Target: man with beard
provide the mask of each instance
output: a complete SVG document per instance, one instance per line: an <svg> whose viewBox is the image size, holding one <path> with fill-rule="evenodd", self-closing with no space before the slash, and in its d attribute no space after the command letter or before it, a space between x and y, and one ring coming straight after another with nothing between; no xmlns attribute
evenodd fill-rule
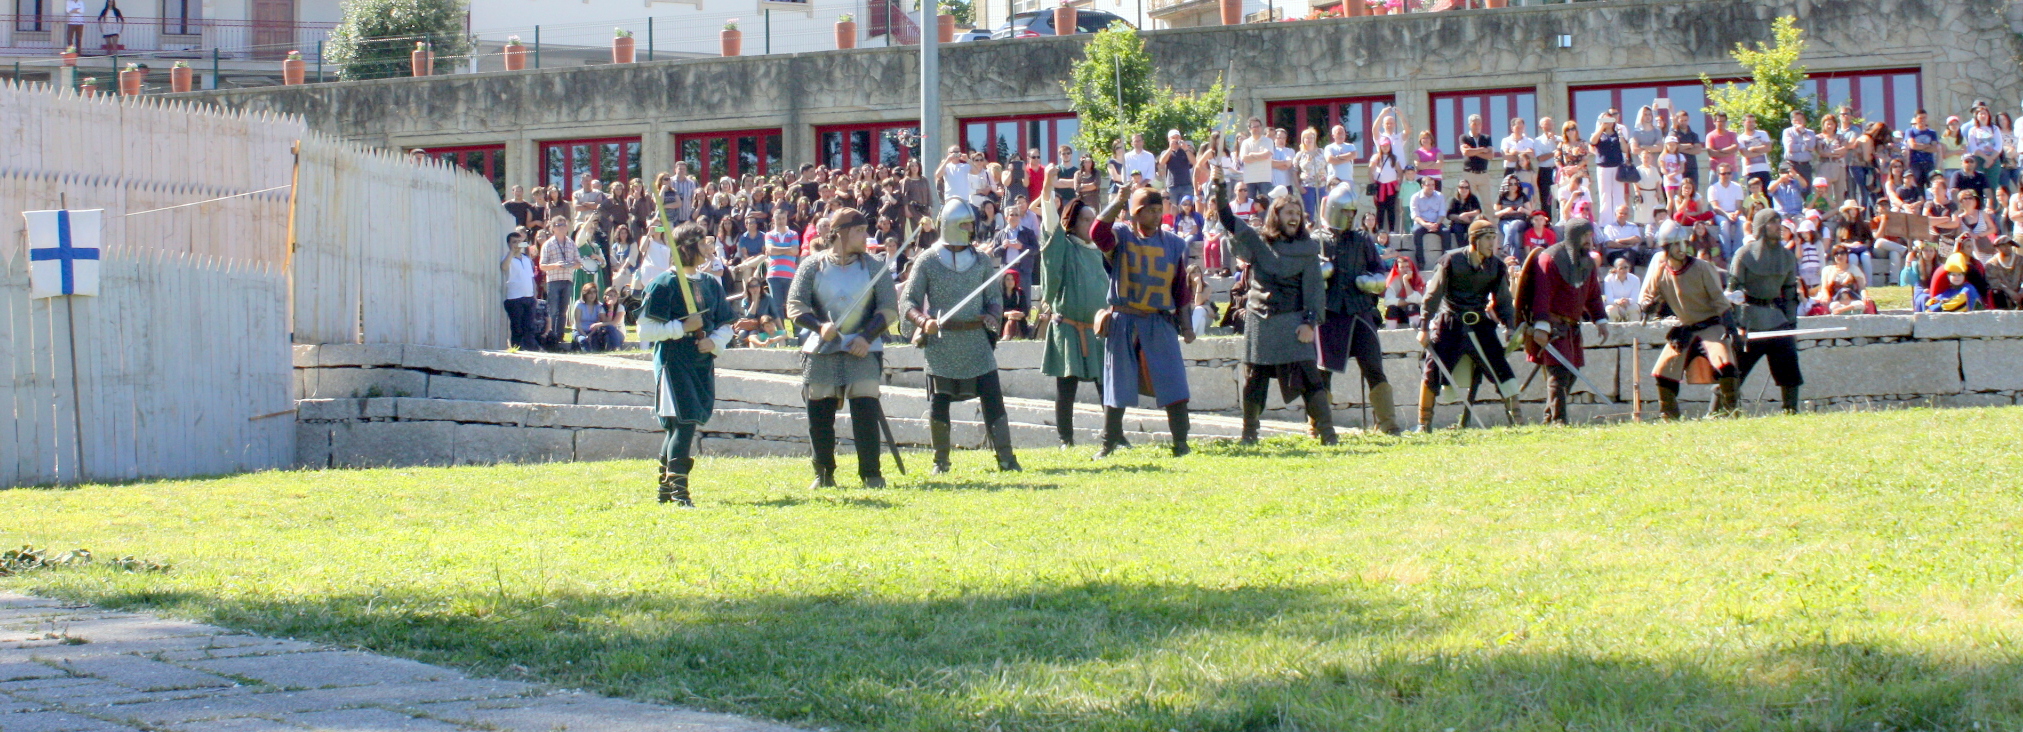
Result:
<svg viewBox="0 0 2023 732"><path fill-rule="evenodd" d="M1584 320L1595 321L1600 338L1608 339L1607 316L1593 250L1594 226L1589 220L1576 218L1566 222L1566 240L1531 253L1523 266L1516 295L1516 309L1527 324L1524 342L1527 360L1546 369L1548 392L1545 422L1567 424L1568 399L1576 378L1574 369L1584 367L1585 359L1580 323ZM1572 368L1561 363L1548 349L1557 352Z"/></svg>
<svg viewBox="0 0 2023 732"><path fill-rule="evenodd" d="M1739 383L1730 345L1732 326L1731 304L1722 288L1719 274L1711 263L1692 256L1692 241L1684 232L1669 229L1660 235L1665 254L1653 265L1639 302L1646 314L1666 305L1680 322L1667 333L1667 343L1651 373L1658 386L1661 414L1666 419L1680 418L1679 391L1680 383L1715 384L1717 388L1709 416L1731 412L1735 408Z"/></svg>
<svg viewBox="0 0 2023 732"><path fill-rule="evenodd" d="M1773 210L1758 211L1751 224L1755 237L1738 251L1730 263L1729 300L1741 304L1736 323L1742 334L1793 329L1797 326L1798 308L1803 299L1800 293L1796 254L1778 244L1780 220ZM1745 379L1759 360L1768 359L1773 379L1780 386L1784 412L1793 414L1797 412L1803 378L1799 363L1796 337L1785 337L1740 341L1741 352L1736 369L1737 383Z"/></svg>
<svg viewBox="0 0 2023 732"><path fill-rule="evenodd" d="M860 478L866 488L884 488L879 454L882 411L878 396L882 377L882 345L880 336L897 316L897 294L885 263L865 253L870 221L860 210L844 207L833 214L823 248L799 266L789 290L786 313L805 333L802 394L806 400L816 488L835 486L836 415L845 400L849 405Z"/></svg>
<svg viewBox="0 0 2023 732"><path fill-rule="evenodd" d="M1388 271L1370 234L1353 228L1354 186L1343 182L1330 191L1321 202L1321 220L1335 232L1324 256L1331 271L1326 289L1325 310L1318 332L1319 362L1330 382L1333 373L1345 373L1350 358L1354 359L1366 386L1366 397L1378 429L1388 434L1397 434L1393 389L1386 379L1378 333L1379 320L1377 296L1385 291Z"/></svg>
<svg viewBox="0 0 2023 732"><path fill-rule="evenodd" d="M1303 399L1310 426L1323 445L1336 444L1327 384L1316 365L1315 334L1324 317L1325 284L1321 271L1321 248L1309 232L1300 198L1289 194L1273 199L1260 226L1255 229L1238 218L1230 208L1218 169L1214 205L1221 225L1229 232L1228 252L1245 263L1253 285L1246 294L1244 335L1241 444L1256 444L1272 380L1279 381L1282 400L1289 401L1296 395Z"/></svg>
<svg viewBox="0 0 2023 732"><path fill-rule="evenodd" d="M1192 452L1187 443L1189 390L1180 345L1194 341L1191 323L1184 317L1193 297L1184 273L1189 249L1185 241L1161 228L1163 198L1156 189L1126 186L1101 213L1090 231L1090 239L1109 261L1110 288L1106 311L1098 317L1098 335L1105 336L1106 354L1102 383L1105 414L1103 445L1095 457L1105 458L1124 445L1123 428L1126 408L1135 406L1140 395L1152 395L1167 413L1175 458ZM1128 209L1128 221L1116 221Z"/></svg>
<svg viewBox="0 0 2023 732"><path fill-rule="evenodd" d="M1518 386L1497 334L1497 324L1515 325L1515 312L1506 265L1496 254L1498 233L1495 223L1480 220L1468 228L1467 247L1446 254L1437 262L1425 298L1426 317L1417 337L1426 350L1419 404L1420 432L1431 432L1436 400L1452 403L1463 398L1462 391L1473 387L1476 376L1491 381L1502 399L1511 425L1522 423L1518 403Z"/></svg>
<svg viewBox="0 0 2023 732"><path fill-rule="evenodd" d="M945 202L940 219L941 241L922 254L913 265L900 299L907 319L916 328L926 367L930 397L930 436L934 454L933 473L942 474L950 471L951 429L950 403L979 397L989 440L994 447L1000 471L1020 470L1013 449L991 335L996 333L1003 311L1003 289L992 284L993 262L970 245L977 214L965 201L951 198ZM968 297L981 289L979 297Z"/></svg>

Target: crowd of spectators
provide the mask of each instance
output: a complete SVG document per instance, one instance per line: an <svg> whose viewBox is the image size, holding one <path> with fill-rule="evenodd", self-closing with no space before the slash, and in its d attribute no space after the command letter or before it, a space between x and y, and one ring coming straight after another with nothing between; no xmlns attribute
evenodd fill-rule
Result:
<svg viewBox="0 0 2023 732"><path fill-rule="evenodd" d="M714 234L701 272L722 278L739 311L736 346L780 346L793 336L781 306L797 264L821 239L826 213L848 206L874 217L871 251L897 253L895 276L904 277L907 261L935 240L933 215L943 197L962 197L976 206L979 249L1003 262L1039 244L1041 197L1101 204L1124 185L1146 183L1167 192L1164 225L1192 245L1189 275L1197 292L1196 332L1242 322L1207 296L1219 277L1241 292L1244 267L1223 254L1224 231L1197 198L1217 166L1224 169L1238 216L1259 217L1272 197L1297 196L1312 216L1328 190L1346 183L1358 198L1357 226L1371 232L1393 268L1382 297L1387 324L1415 325L1426 285L1421 273L1477 219L1495 221L1507 262L1556 242L1567 219L1595 221L1611 317L1632 318L1641 275L1666 240L1689 239L1700 256L1722 267L1744 243L1744 222L1765 208L1782 218L1782 244L1798 255L1806 314L1877 312L1871 284L1909 287L1913 309L2018 308L2023 276L2014 241L2023 234L2019 133L2011 117L1977 101L1964 115L1936 123L1921 109L1902 131L1841 108L1817 121L1795 111L1776 140L1751 116L1708 115L1710 130L1694 130L1692 113L1647 105L1627 118L1610 109L1585 128L1576 121L1510 119L1500 138L1478 114L1453 142L1411 128L1392 108L1380 113L1362 145L1343 127L1294 133L1249 118L1233 141L1214 133L1197 143L1173 131L1155 152L1141 135L1115 142L1104 159L1062 145L1049 160L1037 148L995 162L953 146L936 160L835 170L810 164L776 175L697 180L683 163L649 181L584 179L576 190L514 187L504 205L517 224L502 269L514 345L524 349L608 350L621 347L641 289L673 263L657 232L663 214L674 223L696 221ZM1046 319L1028 317L1035 257L1025 258L1006 278L1006 338L1036 338Z"/></svg>

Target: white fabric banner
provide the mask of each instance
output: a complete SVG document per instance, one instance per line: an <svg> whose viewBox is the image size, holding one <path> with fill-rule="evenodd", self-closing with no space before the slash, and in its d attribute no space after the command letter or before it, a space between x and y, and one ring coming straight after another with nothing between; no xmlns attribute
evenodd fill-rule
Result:
<svg viewBox="0 0 2023 732"><path fill-rule="evenodd" d="M96 296L99 292L99 268L101 251L102 209L86 210L51 210L22 212L27 222L30 262L31 298L46 298L64 295Z"/></svg>

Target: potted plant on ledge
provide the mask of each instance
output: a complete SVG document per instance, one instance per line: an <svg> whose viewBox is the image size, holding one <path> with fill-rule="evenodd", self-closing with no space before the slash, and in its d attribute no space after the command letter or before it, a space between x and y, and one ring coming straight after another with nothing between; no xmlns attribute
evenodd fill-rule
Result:
<svg viewBox="0 0 2023 732"><path fill-rule="evenodd" d="M181 93L192 91L194 70L184 61L177 61L171 68L170 78L172 92Z"/></svg>
<svg viewBox="0 0 2023 732"><path fill-rule="evenodd" d="M622 28L615 28L611 51L612 62L616 64L629 64L634 62L636 58L636 42L631 32Z"/></svg>
<svg viewBox="0 0 2023 732"><path fill-rule="evenodd" d="M835 25L835 32L836 48L842 50L855 49L857 39L857 24L852 14L845 13L840 15Z"/></svg>
<svg viewBox="0 0 2023 732"><path fill-rule="evenodd" d="M938 43L952 43L955 35L955 10L951 5L941 4L938 9L936 34Z"/></svg>
<svg viewBox="0 0 2023 732"><path fill-rule="evenodd" d="M128 63L119 75L119 82L121 94L127 96L137 96L141 94L146 73L138 63Z"/></svg>
<svg viewBox="0 0 2023 732"><path fill-rule="evenodd" d="M506 70L511 71L524 70L526 63L526 49L518 35L508 36L503 52L504 62Z"/></svg>
<svg viewBox="0 0 2023 732"><path fill-rule="evenodd" d="M1054 8L1053 13L1054 28L1056 35L1071 35L1076 33L1078 10L1069 0L1062 0L1059 5Z"/></svg>
<svg viewBox="0 0 2023 732"><path fill-rule="evenodd" d="M284 85L300 85L304 83L305 69L306 65L299 51L289 51L281 66Z"/></svg>
<svg viewBox="0 0 2023 732"><path fill-rule="evenodd" d="M738 28L738 21L735 17L726 21L720 35L721 55L727 57L741 56L742 38L741 32Z"/></svg>
<svg viewBox="0 0 2023 732"><path fill-rule="evenodd" d="M428 76L432 73L433 55L428 43L424 41L418 41L410 55L411 69L411 76L420 77Z"/></svg>

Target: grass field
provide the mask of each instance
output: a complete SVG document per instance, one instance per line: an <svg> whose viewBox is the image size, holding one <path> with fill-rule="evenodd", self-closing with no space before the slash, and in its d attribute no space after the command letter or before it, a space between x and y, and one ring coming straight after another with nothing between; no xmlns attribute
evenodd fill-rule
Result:
<svg viewBox="0 0 2023 732"><path fill-rule="evenodd" d="M703 459L696 510L654 506L645 462L260 474L199 481L0 491L0 541L173 562L167 574L60 568L0 580L1 587L201 619L238 628L352 645L507 678L531 678L615 695L857 730L2023 730L2023 463L2013 450L2023 409L1844 414L1683 424L1439 433L1430 437L1354 438L1331 450L1283 439L1251 450L1212 445L1181 461L1143 447L1111 463L1090 463L1087 450L1027 452L1024 475L997 476L982 453L959 454L952 476L898 478L891 489L808 492L801 460Z"/></svg>

